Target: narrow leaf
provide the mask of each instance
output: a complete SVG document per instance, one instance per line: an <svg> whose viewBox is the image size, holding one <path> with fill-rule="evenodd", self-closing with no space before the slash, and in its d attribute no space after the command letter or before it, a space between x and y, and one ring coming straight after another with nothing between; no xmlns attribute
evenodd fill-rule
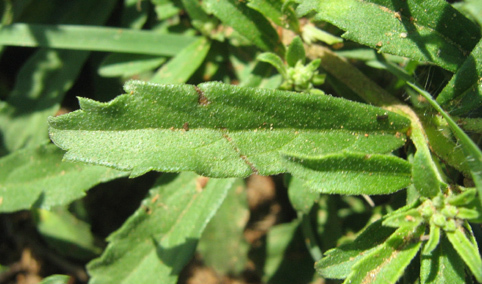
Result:
<svg viewBox="0 0 482 284"><path fill-rule="evenodd" d="M218 18L226 25L231 27L244 37L263 50L267 51L282 52L284 47L281 44L277 33L266 18L257 11L250 8L244 2L235 0L205 0L203 3L208 11L213 14Z"/></svg>
<svg viewBox="0 0 482 284"><path fill-rule="evenodd" d="M211 45L209 40L205 38L199 38L198 40L192 43L181 51L161 68L150 80L154 83L185 83L198 68L202 63L207 55Z"/></svg>
<svg viewBox="0 0 482 284"><path fill-rule="evenodd" d="M320 193L304 185L304 181L296 177L289 176L287 181L288 187L288 194L290 202L294 209L299 212L304 214L308 214L311 209L313 205L320 197Z"/></svg>
<svg viewBox="0 0 482 284"><path fill-rule="evenodd" d="M74 83L90 52L84 51L38 49L27 61L22 67L17 75L15 85L4 105L0 107L0 130L2 138L6 152L10 153L21 148L37 146L47 141L48 126L45 119L57 112L65 94ZM78 2L69 2L62 11L62 15L53 15L54 21L60 23L67 22L88 25L96 25L103 24L115 5L115 0L100 1L90 0ZM9 29L13 26L0 26L0 42L6 38L2 34L4 29ZM45 40L45 34L35 34L36 40ZM27 29L29 37L35 32Z"/></svg>
<svg viewBox="0 0 482 284"><path fill-rule="evenodd" d="M430 227L429 237L428 241L424 244L422 252L423 255L426 255L431 254L434 249L438 246L440 241L441 229L440 227L433 224L431 224Z"/></svg>
<svg viewBox="0 0 482 284"><path fill-rule="evenodd" d="M206 225L224 200L227 192L233 183L235 179L211 179L206 183L206 178L197 176L192 173L183 173L177 176L165 174L151 191L149 197L143 201L140 208L126 221L122 227L108 238L110 243L101 257L87 264L92 284L105 283L176 283L179 273L195 252L196 245Z"/></svg>
<svg viewBox="0 0 482 284"><path fill-rule="evenodd" d="M422 148L418 148L414 156L412 172L414 186L421 195L427 197L434 197L441 193L440 186L441 188L441 184L438 177L438 171L432 160L431 154L426 146Z"/></svg>
<svg viewBox="0 0 482 284"><path fill-rule="evenodd" d="M121 54L115 53L108 56L104 60L101 64L98 71L101 76L108 77L117 77L115 76L127 77L139 74L148 71L152 70L160 66L166 59L163 57L149 55L131 54Z"/></svg>
<svg viewBox="0 0 482 284"><path fill-rule="evenodd" d="M45 145L43 146L17 151L0 159L0 212L11 212L34 207L48 208L53 206L66 204L85 195L85 191L99 183L104 182L127 175L127 173L114 170L103 167L80 164L76 163L62 162L63 152L53 145Z"/></svg>
<svg viewBox="0 0 482 284"><path fill-rule="evenodd" d="M305 60L305 52L304 48L303 43L299 37L295 37L289 46L287 50L286 56L286 60L287 64L291 67L294 67L298 61L302 61L300 62L304 64Z"/></svg>
<svg viewBox="0 0 482 284"><path fill-rule="evenodd" d="M470 138L440 106L432 97L431 95L413 83L407 81L407 84L413 88L421 94L442 116L446 120L454 135L458 139L460 144L463 151L466 156L466 160L469 167L473 179L477 189L480 202L482 205L482 152L476 144Z"/></svg>
<svg viewBox="0 0 482 284"><path fill-rule="evenodd" d="M270 64L277 69L277 70L283 77L287 78L286 67L283 62L281 58L275 54L270 52L266 52L259 55L257 58L260 61L265 62Z"/></svg>
<svg viewBox="0 0 482 284"><path fill-rule="evenodd" d="M344 279L349 275L352 266L360 260L365 255L373 250L384 242L395 230L392 228L382 226L382 220L379 220L369 225L352 243L343 245L330 251L326 252L325 257L315 264L315 268L320 275L326 278Z"/></svg>
<svg viewBox="0 0 482 284"><path fill-rule="evenodd" d="M462 259L459 256L445 236L440 239L440 244L432 251L430 255L422 255L421 260L420 277L421 283L426 284L432 283L435 284L442 283L465 284L465 266Z"/></svg>
<svg viewBox="0 0 482 284"><path fill-rule="evenodd" d="M353 267L351 273L344 283L365 283L382 284L396 283L398 279L402 276L406 268L419 251L421 244L418 240L424 231L424 226L413 227L409 226L403 226L390 236L385 243L364 256L362 260L358 261Z"/></svg>
<svg viewBox="0 0 482 284"><path fill-rule="evenodd" d="M55 48L81 50L118 52L169 56L173 56L197 39L189 35L166 34L150 31L102 27L77 26L73 25L48 25L16 23L11 25L0 27L0 44L6 45Z"/></svg>
<svg viewBox="0 0 482 284"><path fill-rule="evenodd" d="M410 179L411 167L410 163L394 156L374 154L372 155L349 153L327 155L319 158L314 158L291 156L286 157L285 161L286 169L295 176L305 181L305 185L318 192L334 194L348 194L352 195L363 194L373 195L374 194L388 194L399 190L409 185L411 181Z"/></svg>
<svg viewBox="0 0 482 284"><path fill-rule="evenodd" d="M466 115L480 107L482 104L482 84L480 84L480 79L482 76L482 39L467 58L461 67L437 97L437 102L446 108L447 111L453 115Z"/></svg>
<svg viewBox="0 0 482 284"><path fill-rule="evenodd" d="M90 260L99 255L103 250L95 244L95 240L90 229L89 224L80 220L73 215L66 209L60 207L51 211L42 209L33 210L33 215L35 216L36 228L44 241L60 254L75 259L85 261Z"/></svg>
<svg viewBox="0 0 482 284"><path fill-rule="evenodd" d="M446 232L449 241L450 241L454 248L476 278L478 282L482 282L482 259L476 242L474 241L472 235L472 242L466 234L464 227L460 227L453 232ZM467 233L472 234L472 231Z"/></svg>
<svg viewBox="0 0 482 284"><path fill-rule="evenodd" d="M409 0L405 1L371 0L360 1L356 0L309 0L300 2L297 12L302 15L314 10L316 14L315 19L329 22L346 31L343 37L377 49L381 52L407 57L417 61L434 63L454 73L463 63L480 38L480 31L476 25L445 1L425 1Z"/></svg>
<svg viewBox="0 0 482 284"><path fill-rule="evenodd" d="M254 173L269 175L287 172L280 151L290 155L319 156L342 151L354 151L362 153L388 153L404 144L404 135L400 132L405 130L409 122L405 117L374 107L324 95L288 92L275 90L243 88L217 83L205 83L197 87L189 85L158 85L133 81L126 84L127 95L123 95L108 103L99 103L91 100L79 99L82 110L50 119L50 138L60 147L68 150L65 159L104 165L131 171L131 176L137 176L151 170L172 172L185 171L195 171L205 176L218 177L244 177ZM386 165L407 165L393 157L384 159ZM376 116L386 114L387 118L381 121Z"/></svg>
<svg viewBox="0 0 482 284"><path fill-rule="evenodd" d="M306 248L303 241L304 237L301 232L300 225L298 220L291 221L293 222L278 225L270 229L266 239L266 258L263 270L263 282L269 284L289 284L308 283L312 280L313 272L313 261Z"/></svg>

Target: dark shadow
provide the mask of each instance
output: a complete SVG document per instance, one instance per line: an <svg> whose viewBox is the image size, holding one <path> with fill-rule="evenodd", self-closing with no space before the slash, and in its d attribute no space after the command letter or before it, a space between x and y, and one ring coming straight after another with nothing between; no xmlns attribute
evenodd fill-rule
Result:
<svg viewBox="0 0 482 284"><path fill-rule="evenodd" d="M281 284L279 283L301 284L310 283L314 273L314 262L307 250L303 239L304 239L300 226L298 226L283 254L281 263L278 266L276 270L268 280L268 284Z"/></svg>

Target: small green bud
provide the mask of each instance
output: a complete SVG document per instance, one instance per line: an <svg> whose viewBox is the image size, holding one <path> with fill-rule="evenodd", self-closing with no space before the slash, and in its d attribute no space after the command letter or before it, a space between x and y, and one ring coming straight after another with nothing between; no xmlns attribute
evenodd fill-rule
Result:
<svg viewBox="0 0 482 284"><path fill-rule="evenodd" d="M426 203L422 206L421 210L421 214L424 218L428 218L432 216L433 214L433 210L432 206L429 205L431 204Z"/></svg>
<svg viewBox="0 0 482 284"><path fill-rule="evenodd" d="M443 207L444 206L443 197L441 197L440 195L435 197L432 200L432 201L435 207L439 209Z"/></svg>
<svg viewBox="0 0 482 284"><path fill-rule="evenodd" d="M437 212L432 216L431 221L436 225L440 227L445 227L446 223L446 217L441 214Z"/></svg>
<svg viewBox="0 0 482 284"><path fill-rule="evenodd" d="M456 230L456 224L454 219L448 219L450 220L446 220L445 226L443 227L445 231L452 232Z"/></svg>
<svg viewBox="0 0 482 284"><path fill-rule="evenodd" d="M458 211L457 207L449 205L446 205L441 211L441 212L445 217L449 218L453 218L457 215Z"/></svg>

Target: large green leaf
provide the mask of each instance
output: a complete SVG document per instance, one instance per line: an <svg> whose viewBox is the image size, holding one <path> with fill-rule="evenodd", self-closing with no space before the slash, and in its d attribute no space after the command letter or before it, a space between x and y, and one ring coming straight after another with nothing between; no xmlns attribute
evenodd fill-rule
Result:
<svg viewBox="0 0 482 284"><path fill-rule="evenodd" d="M315 19L330 22L346 31L343 37L377 49L381 52L407 57L417 61L434 63L454 73L463 63L467 56L477 43L480 37L480 32L478 27L445 1L441 0L429 0L425 1L409 0L326 0L322 1L314 0L300 1L297 13L306 14L311 11L316 12Z"/></svg>
<svg viewBox="0 0 482 284"><path fill-rule="evenodd" d="M342 151L350 151L362 153L387 153L401 146L405 142L402 132L406 130L409 121L404 117L372 106L348 101L330 96L262 89L243 88L217 83L205 83L197 87L190 85L159 85L133 81L125 85L127 93L108 103L101 103L86 99L80 99L81 110L62 116L50 118L50 137L59 147L68 150L65 159L104 165L132 171L131 176L137 176L151 170L172 172L193 171L210 177L244 177L254 173L268 175L287 172L280 151L290 155L319 156Z"/></svg>
<svg viewBox="0 0 482 284"><path fill-rule="evenodd" d="M53 145L46 145L17 151L0 159L0 212L9 212L31 208L32 206L46 208L57 205L64 205L85 195L85 191L97 184L103 182L127 175L127 173L114 170L98 166L94 166L76 163L62 162L63 152Z"/></svg>
<svg viewBox="0 0 482 284"><path fill-rule="evenodd" d="M88 268L92 284L103 283L176 283L179 272L194 254L197 243L206 225L218 209L235 179L211 179L206 183L206 178L198 176L192 173L183 173L177 176L172 174L164 175L143 202L138 210L126 221L122 227L108 238L110 243L101 257L89 263Z"/></svg>

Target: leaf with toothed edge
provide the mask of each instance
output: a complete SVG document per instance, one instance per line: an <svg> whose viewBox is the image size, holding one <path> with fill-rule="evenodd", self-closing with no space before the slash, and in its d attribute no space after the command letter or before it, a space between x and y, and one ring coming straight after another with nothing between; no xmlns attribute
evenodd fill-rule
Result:
<svg viewBox="0 0 482 284"><path fill-rule="evenodd" d="M404 131L409 127L409 120L402 116L373 106L353 102L331 96L263 89L243 88L214 82L201 84L197 87L190 85L160 85L130 80L125 86L126 93L107 103L102 103L79 97L81 110L50 119L50 138L61 148L67 150L64 159L108 166L131 172L131 176L138 176L152 170L168 172L193 171L209 177L246 177L253 173L268 175L283 173L287 170L280 152L303 156L321 156L339 152L376 153L389 153L405 143ZM377 119L382 114L386 119Z"/></svg>

